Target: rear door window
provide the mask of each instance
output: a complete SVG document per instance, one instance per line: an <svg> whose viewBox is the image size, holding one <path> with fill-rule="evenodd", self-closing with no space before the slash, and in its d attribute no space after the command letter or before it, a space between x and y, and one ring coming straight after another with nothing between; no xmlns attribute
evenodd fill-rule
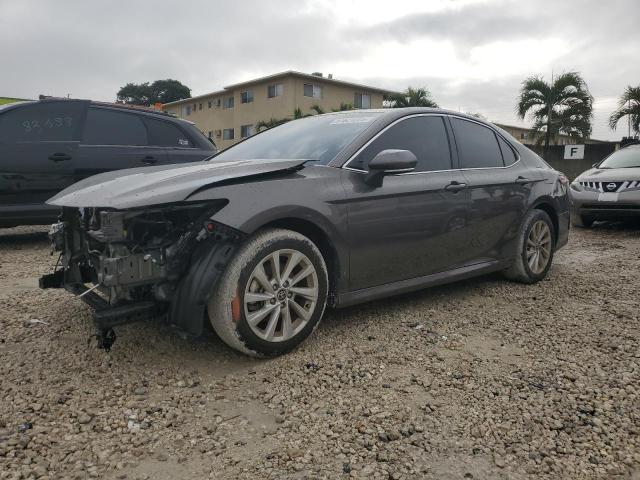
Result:
<svg viewBox="0 0 640 480"><path fill-rule="evenodd" d="M88 145L111 145L134 146L143 146L148 144L147 130L140 116L108 109L93 108L89 108L87 115L83 137L83 142Z"/></svg>
<svg viewBox="0 0 640 480"><path fill-rule="evenodd" d="M381 151L389 149L401 149L410 151L417 157L417 163L415 171L419 172L445 170L451 169L451 156L448 138L443 118L438 116L418 116L405 119L391 126L366 147L348 166L355 169L368 170L368 163Z"/></svg>
<svg viewBox="0 0 640 480"><path fill-rule="evenodd" d="M490 129L477 123L454 117L450 119L453 127L461 168L491 168L504 166L501 153L495 133Z"/></svg>
<svg viewBox="0 0 640 480"><path fill-rule="evenodd" d="M145 118L144 121L147 126L149 145L167 147L194 147L193 143L179 127L168 122L166 122L149 118Z"/></svg>
<svg viewBox="0 0 640 480"><path fill-rule="evenodd" d="M77 101L56 101L31 104L9 109L0 114L0 143L26 142L74 141L78 140L82 116L85 108L85 104Z"/></svg>

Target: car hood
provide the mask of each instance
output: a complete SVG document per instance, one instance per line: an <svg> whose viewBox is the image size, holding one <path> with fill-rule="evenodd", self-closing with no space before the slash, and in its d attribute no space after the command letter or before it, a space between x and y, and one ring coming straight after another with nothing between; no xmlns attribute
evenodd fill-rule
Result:
<svg viewBox="0 0 640 480"><path fill-rule="evenodd" d="M241 160L226 162L204 161L192 163L137 168L113 171L96 175L77 182L48 200L47 204L68 207L97 207L123 209L179 202L187 200L189 196L198 191L220 183L248 177L254 177L274 172L298 169L306 160Z"/></svg>
<svg viewBox="0 0 640 480"><path fill-rule="evenodd" d="M581 181L608 182L606 181L625 181L629 180L631 181L640 180L640 167L634 167L632 168L627 168L605 169L594 168L586 171L579 175L576 180Z"/></svg>

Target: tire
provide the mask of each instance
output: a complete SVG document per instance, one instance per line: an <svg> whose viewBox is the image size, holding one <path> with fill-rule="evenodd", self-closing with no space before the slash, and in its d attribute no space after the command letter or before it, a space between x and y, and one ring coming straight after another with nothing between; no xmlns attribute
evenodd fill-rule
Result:
<svg viewBox="0 0 640 480"><path fill-rule="evenodd" d="M594 221L591 217L588 217L580 215L573 215L575 216L571 216L571 220L572 226L580 228L590 228L592 225Z"/></svg>
<svg viewBox="0 0 640 480"><path fill-rule="evenodd" d="M310 239L296 232L283 229L267 229L259 232L245 242L231 261L214 287L208 303L208 315L213 328L220 338L231 347L250 356L263 357L273 357L289 352L305 340L317 327L323 315L328 295L328 277L326 264L320 251ZM278 258L279 272L276 274L274 258ZM287 272L290 263L296 263L291 272ZM277 275L281 275L280 285L277 281ZM272 290L267 290L267 283L271 285Z"/></svg>
<svg viewBox="0 0 640 480"><path fill-rule="evenodd" d="M517 242L517 255L512 265L503 272L506 278L523 283L533 284L545 278L552 264L555 247L555 228L548 214L541 210L534 209L526 214ZM537 243L538 232L548 232L544 234L545 250L540 245L537 249L528 242ZM537 252L538 257L535 257L536 253L531 254L532 251ZM539 264L535 259L540 259Z"/></svg>

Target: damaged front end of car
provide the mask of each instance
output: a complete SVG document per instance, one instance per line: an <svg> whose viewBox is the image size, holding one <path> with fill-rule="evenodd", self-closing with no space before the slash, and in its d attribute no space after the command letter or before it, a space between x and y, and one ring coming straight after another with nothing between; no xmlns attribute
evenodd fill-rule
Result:
<svg viewBox="0 0 640 480"><path fill-rule="evenodd" d="M226 205L226 200L201 203L185 203L151 208L122 210L98 208L64 208L59 222L51 226L50 235L53 251L60 252L60 258L54 272L40 278L40 288L64 288L79 297L92 307L98 346L108 350L115 339L114 327L149 318L168 318L169 322L187 334L198 335L202 333L206 301L217 278L243 236L241 232L215 222L211 217Z"/></svg>

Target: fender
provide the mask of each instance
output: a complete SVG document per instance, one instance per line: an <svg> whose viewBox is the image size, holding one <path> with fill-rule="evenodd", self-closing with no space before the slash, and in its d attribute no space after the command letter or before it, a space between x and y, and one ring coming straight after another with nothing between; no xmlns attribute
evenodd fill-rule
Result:
<svg viewBox="0 0 640 480"><path fill-rule="evenodd" d="M171 302L169 314L169 322L176 327L190 335L199 336L203 333L205 309L213 288L230 260L241 243L237 238L223 237L210 240L200 243L192 255L189 269L179 282Z"/></svg>

